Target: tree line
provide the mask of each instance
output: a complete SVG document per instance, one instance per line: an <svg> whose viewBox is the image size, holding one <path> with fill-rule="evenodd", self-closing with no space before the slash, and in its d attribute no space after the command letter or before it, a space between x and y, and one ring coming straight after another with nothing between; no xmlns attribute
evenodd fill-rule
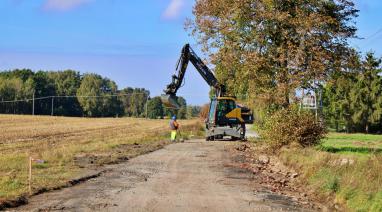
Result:
<svg viewBox="0 0 382 212"><path fill-rule="evenodd" d="M152 119L159 118L167 117L171 117L175 115L180 119L185 119L185 118L189 119L191 118L198 117L201 111L201 107L199 106L186 105L186 100L182 97L177 97L177 102L180 107L180 109L178 110L167 108L163 105L160 97L155 97L151 99L150 99L148 103L148 117Z"/></svg>
<svg viewBox="0 0 382 212"><path fill-rule="evenodd" d="M158 98L151 98L149 91L143 88L134 88L128 87L120 90L115 82L109 79L93 73L87 73L82 75L78 72L73 70L57 71L40 71L34 72L28 69L18 69L14 70L0 72L0 113L7 114L32 114L33 110L35 115L45 115L70 116L103 117L116 117L120 116L137 117L146 117L146 113L151 118L161 118L175 114L182 118L193 116L187 113L187 105L184 98L179 97L178 101L182 107L178 111L165 109L162 104L156 103ZM35 100L33 108L33 97Z"/></svg>
<svg viewBox="0 0 382 212"><path fill-rule="evenodd" d="M348 61L343 70L333 73L324 85L323 90L323 113L328 125L337 131L356 132L376 132L381 133L382 121L382 78L381 59L376 57L373 52L368 52L363 60L360 55L355 53Z"/></svg>

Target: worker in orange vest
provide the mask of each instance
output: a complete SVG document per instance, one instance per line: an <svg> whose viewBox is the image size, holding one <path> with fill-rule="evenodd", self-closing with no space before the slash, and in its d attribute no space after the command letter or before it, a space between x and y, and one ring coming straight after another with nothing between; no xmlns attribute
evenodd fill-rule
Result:
<svg viewBox="0 0 382 212"><path fill-rule="evenodd" d="M179 122L178 124L176 115L174 115L171 120L170 122L171 134L171 141L174 142L176 141L177 135L177 131L179 128Z"/></svg>

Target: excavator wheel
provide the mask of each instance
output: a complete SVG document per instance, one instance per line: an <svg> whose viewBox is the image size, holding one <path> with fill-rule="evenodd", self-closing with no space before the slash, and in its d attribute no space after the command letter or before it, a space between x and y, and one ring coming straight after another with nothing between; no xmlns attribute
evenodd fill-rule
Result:
<svg viewBox="0 0 382 212"><path fill-rule="evenodd" d="M206 141L214 141L214 139L215 141L214 136L208 136L204 139L206 139Z"/></svg>
<svg viewBox="0 0 382 212"><path fill-rule="evenodd" d="M216 135L215 138L216 140L220 140L223 139L223 135Z"/></svg>
<svg viewBox="0 0 382 212"><path fill-rule="evenodd" d="M243 142L247 142L248 141L247 138L248 137L242 136L241 135L240 141Z"/></svg>

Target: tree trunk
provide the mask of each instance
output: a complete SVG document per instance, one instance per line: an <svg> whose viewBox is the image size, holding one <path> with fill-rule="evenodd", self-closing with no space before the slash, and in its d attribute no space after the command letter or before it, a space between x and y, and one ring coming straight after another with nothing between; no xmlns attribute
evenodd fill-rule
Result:
<svg viewBox="0 0 382 212"><path fill-rule="evenodd" d="M283 106L284 108L288 108L290 105L289 97L290 93L290 89L288 71L288 61L286 58L283 62L283 80L285 85L284 96L284 101ZM287 58L288 58L288 53L287 49L284 53L284 57Z"/></svg>
<svg viewBox="0 0 382 212"><path fill-rule="evenodd" d="M282 108L288 108L290 104L289 99L289 92L287 88L284 95L284 101L282 106L284 107Z"/></svg>

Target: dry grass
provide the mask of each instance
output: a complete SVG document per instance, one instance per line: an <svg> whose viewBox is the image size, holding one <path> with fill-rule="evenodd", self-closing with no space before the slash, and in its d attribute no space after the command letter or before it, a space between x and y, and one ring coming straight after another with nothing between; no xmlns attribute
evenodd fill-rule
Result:
<svg viewBox="0 0 382 212"><path fill-rule="evenodd" d="M302 178L303 186L312 190L316 197L328 202L334 197L336 203L343 206L345 211L382 211L382 158L381 154L335 154L317 150L312 147L307 149L285 149L280 153L280 157L284 164L294 168L300 172Z"/></svg>
<svg viewBox="0 0 382 212"><path fill-rule="evenodd" d="M87 168L116 162L157 149L165 145L164 141L168 135L168 120L151 120L127 118L104 118L96 119L80 118L46 117L0 115L0 201L13 198L27 193L28 156L45 160L45 164L34 164L33 187L35 191L45 188L52 188L63 185L69 180L83 173ZM195 134L200 130L200 125L198 120L179 121L184 127L184 135L191 131Z"/></svg>

